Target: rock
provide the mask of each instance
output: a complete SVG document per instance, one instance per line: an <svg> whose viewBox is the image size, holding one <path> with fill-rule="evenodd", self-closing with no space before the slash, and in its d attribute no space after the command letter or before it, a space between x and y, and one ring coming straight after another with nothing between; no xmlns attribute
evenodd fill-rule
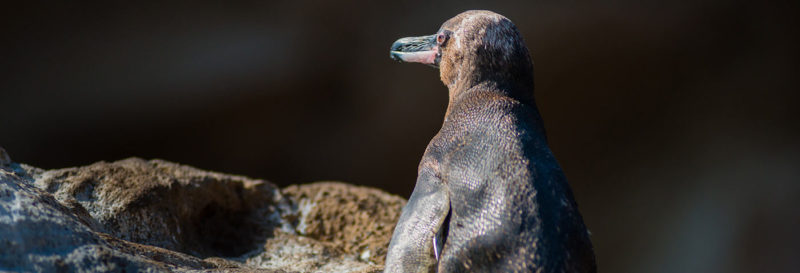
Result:
<svg viewBox="0 0 800 273"><path fill-rule="evenodd" d="M13 162L7 157L0 157L0 250L0 271L122 271L268 272L380 272L391 234L405 200L379 190L340 183L322 183L294 186L281 190L267 181L205 171L161 160L145 160L134 158L109 163L99 162L88 166L53 170L44 170ZM0 155L6 155L1 147Z"/></svg>
<svg viewBox="0 0 800 273"><path fill-rule="evenodd" d="M284 189L283 193L299 204L299 218L296 226L298 233L321 241L334 243L342 248L345 253L356 256L361 260L383 265L387 249L387 244L391 239L392 232L406 201L398 196L388 195L377 189L366 187L358 187L343 183L327 182L321 182L312 184L290 186Z"/></svg>
<svg viewBox="0 0 800 273"><path fill-rule="evenodd" d="M240 176L218 174L159 160L145 161L141 159L133 158L111 163L101 162L83 167L46 171L36 178L36 186L50 192L63 203L78 202L99 223L101 231L121 239L182 252L203 258L213 256L239 256L262 245L275 227L280 227L278 206L282 205L288 208L288 204L275 186L262 180L255 180Z"/></svg>
<svg viewBox="0 0 800 273"><path fill-rule="evenodd" d="M292 201L295 213L284 218L293 222L298 235L278 234L268 241L263 252L247 259L245 264L258 268L282 269L288 266L297 272L382 272L386 253L393 229L405 203L403 198L385 193L376 189L334 182L321 182L310 184L289 186L282 191L285 196Z"/></svg>
<svg viewBox="0 0 800 273"><path fill-rule="evenodd" d="M247 259L244 264L256 268L278 270L285 270L289 272L340 272L363 273L375 273L383 271L383 266L362 262L352 255L348 255L339 247L333 243L320 241L303 236L285 234L278 234L267 242L263 251L258 254Z"/></svg>
<svg viewBox="0 0 800 273"><path fill-rule="evenodd" d="M70 209L62 205L51 195L35 187L30 179L4 169L0 169L0 271L42 271L46 272L63 271L67 272L78 271L164 271L178 269L202 269L212 266L195 257L155 247L142 245L116 239L95 231Z"/></svg>

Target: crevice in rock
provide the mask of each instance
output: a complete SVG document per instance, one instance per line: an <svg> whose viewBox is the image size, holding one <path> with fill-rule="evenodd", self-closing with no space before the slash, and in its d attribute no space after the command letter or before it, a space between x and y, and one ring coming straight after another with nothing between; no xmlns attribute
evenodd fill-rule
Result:
<svg viewBox="0 0 800 273"><path fill-rule="evenodd" d="M222 206L217 203L210 203L201 209L186 222L179 224L185 229L191 228L195 230L187 230L186 234L197 243L197 249L199 256L203 258L216 256L223 257L237 257L262 246L273 230L272 226L250 220L255 215L254 211L248 209L236 210Z"/></svg>

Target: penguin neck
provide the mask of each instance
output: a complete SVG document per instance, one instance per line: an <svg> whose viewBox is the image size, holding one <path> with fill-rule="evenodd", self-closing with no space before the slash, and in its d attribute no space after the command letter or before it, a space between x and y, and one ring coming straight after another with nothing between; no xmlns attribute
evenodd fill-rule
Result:
<svg viewBox="0 0 800 273"><path fill-rule="evenodd" d="M454 104L476 92L487 92L514 99L524 104L534 105L534 85L532 69L525 71L515 71L516 73L509 71L502 71L498 73L489 73L478 71L469 71L465 73L460 71L453 82L447 85L449 90L448 108L446 114L449 114L451 109Z"/></svg>

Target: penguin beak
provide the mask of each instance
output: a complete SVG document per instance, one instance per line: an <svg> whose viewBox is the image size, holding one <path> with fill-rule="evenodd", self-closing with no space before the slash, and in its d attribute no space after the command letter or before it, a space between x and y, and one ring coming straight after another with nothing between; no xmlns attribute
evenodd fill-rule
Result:
<svg viewBox="0 0 800 273"><path fill-rule="evenodd" d="M394 42L390 51L390 57L395 60L401 62L410 62L426 64L434 67L438 67L439 59L439 49L436 42L436 34L426 36L401 38Z"/></svg>

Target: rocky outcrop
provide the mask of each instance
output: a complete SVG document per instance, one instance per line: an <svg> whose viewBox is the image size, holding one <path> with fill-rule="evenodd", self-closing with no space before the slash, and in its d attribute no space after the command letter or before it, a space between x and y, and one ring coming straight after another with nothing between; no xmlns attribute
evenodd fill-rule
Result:
<svg viewBox="0 0 800 273"><path fill-rule="evenodd" d="M206 171L161 160L145 160L134 158L108 163L100 162L88 166L53 170L44 170L11 161L0 147L0 271L139 271L324 272L381 272L392 229L406 200L375 189L331 182L292 186L281 190L267 181Z"/></svg>

